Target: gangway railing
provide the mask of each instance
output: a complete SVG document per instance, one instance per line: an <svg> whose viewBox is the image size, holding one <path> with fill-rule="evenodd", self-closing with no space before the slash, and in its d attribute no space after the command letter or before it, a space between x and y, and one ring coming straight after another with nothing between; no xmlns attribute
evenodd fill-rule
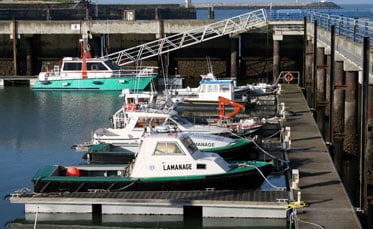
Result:
<svg viewBox="0 0 373 229"><path fill-rule="evenodd" d="M267 23L266 11L264 9L260 9L237 16L223 20L201 27L188 31L160 39L127 49L106 55L105 57L110 59L121 66L159 55L179 49L226 35L245 31L262 27Z"/></svg>

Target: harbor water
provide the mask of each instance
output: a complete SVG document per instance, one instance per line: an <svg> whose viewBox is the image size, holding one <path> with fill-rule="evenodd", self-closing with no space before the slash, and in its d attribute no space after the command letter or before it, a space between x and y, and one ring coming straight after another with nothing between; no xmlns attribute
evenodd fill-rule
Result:
<svg viewBox="0 0 373 229"><path fill-rule="evenodd" d="M71 149L72 145L90 140L93 131L98 128L111 126L109 118L123 103L118 92L71 92L33 91L27 86L10 86L0 90L0 152L1 156L0 165L0 192L3 197L21 188L28 188L32 190L31 177L43 166L53 164L70 164L83 163L82 154ZM125 228L189 228L183 221L183 216L123 216L119 215L98 217L98 220L90 215L54 214L50 215L39 215L38 228L50 228L56 226L70 228L74 225L90 228L94 226ZM278 220L272 219L203 219L203 228L287 228L285 219ZM33 228L35 215L25 215L23 204L12 204L2 198L0 205L0 227L7 228ZM342 5L343 9L337 10L327 10L322 12L352 17L373 18L373 5ZM237 9L233 10L215 10L215 19L224 19L247 12L247 9ZM207 19L207 11L200 9L197 13L197 19Z"/></svg>
<svg viewBox="0 0 373 229"><path fill-rule="evenodd" d="M0 149L1 157L0 164L1 170L0 177L2 181L0 185L1 194L3 197L20 189L27 188L32 190L31 178L42 166L54 164L69 164L86 163L82 158L82 154L71 149L72 145L89 141L94 130L103 127L107 127L111 125L109 118L122 104L122 100L119 96L119 92L69 92L33 91L27 86L8 86L0 90L0 102L1 106L0 119ZM38 219L38 226L47 228L53 225L65 226L70 229L72 225L98 226L113 226L121 228L174 228L187 227L183 221L183 216L132 216L108 215L100 217L98 221L90 215L54 214L39 214ZM24 204L12 204L2 198L0 206L1 211L0 218L0 224L5 228L32 228L35 219L35 215L24 214ZM249 228L253 226L263 228L286 228L286 219L210 219L203 219L203 228L217 228L221 227L228 228ZM280 177L280 183L276 183L276 178L272 178L273 184L280 185L284 181Z"/></svg>

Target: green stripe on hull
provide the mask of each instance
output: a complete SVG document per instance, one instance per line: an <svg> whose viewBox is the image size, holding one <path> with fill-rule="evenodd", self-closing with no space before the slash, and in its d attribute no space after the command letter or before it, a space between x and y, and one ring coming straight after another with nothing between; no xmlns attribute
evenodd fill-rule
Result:
<svg viewBox="0 0 373 229"><path fill-rule="evenodd" d="M144 90L150 83L153 79L157 77L157 74L152 74L154 75L148 77L120 78L111 78L89 79L82 79L60 80L42 82L38 81L34 84L33 90L91 90L114 91L121 91L122 89L139 90Z"/></svg>
<svg viewBox="0 0 373 229"><path fill-rule="evenodd" d="M50 174L56 169L56 165L48 166L38 171L36 175L33 177L33 181L36 182L39 180L48 181L57 181L80 182L100 182L98 181L107 182L132 182L137 180L142 181L150 182L169 181L173 181L178 180L182 181L189 180L199 180L204 179L209 176L219 175L223 175L225 173L210 175L197 175L185 176L163 177L140 178L120 177L116 177L112 176L104 177L100 176L96 177L90 177L82 176L78 177L68 176L59 176ZM225 174L238 174L262 168L270 164L270 162L255 161L251 161L245 165L247 166L240 166L232 169Z"/></svg>
<svg viewBox="0 0 373 229"><path fill-rule="evenodd" d="M225 145L227 146L214 147L202 149L199 151L206 152L217 152L227 150L231 150L239 148L252 143L250 142L253 142L247 139L243 138L241 139L237 139L235 144Z"/></svg>

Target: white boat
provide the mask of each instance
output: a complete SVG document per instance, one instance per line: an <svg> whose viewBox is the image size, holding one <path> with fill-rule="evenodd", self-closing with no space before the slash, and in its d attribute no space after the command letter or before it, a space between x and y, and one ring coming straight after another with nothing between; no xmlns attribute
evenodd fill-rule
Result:
<svg viewBox="0 0 373 229"><path fill-rule="evenodd" d="M211 134L225 136L231 136L232 133L226 128L209 125L195 125L183 117L180 116L176 111L168 109L155 109L151 108L145 109L127 109L126 105L123 105L112 117L112 128L101 128L94 131L92 139L92 144L97 144L104 143L123 146L124 147L138 147L140 143L140 139L146 131L151 132L161 133L182 132L200 134Z"/></svg>
<svg viewBox="0 0 373 229"><path fill-rule="evenodd" d="M222 157L215 153L208 153L199 151L194 142L189 138L188 134L173 133L175 134L153 134L149 136L144 136L140 150L133 161L129 164L81 165L64 166L58 165L48 166L38 171L33 178L34 188L34 193L69 192L94 192L100 191L111 192L128 191L149 190L153 191L162 190L198 190L215 189L223 190L246 189L258 189L266 177L270 174L273 168L272 162L256 161L227 162Z"/></svg>
<svg viewBox="0 0 373 229"><path fill-rule="evenodd" d="M218 154L226 160L253 160L258 159L259 153L255 143L251 140L243 138L234 138L236 139L221 136L208 134L189 134L189 136L196 145L199 150L203 152L213 152ZM82 158L90 164L121 164L131 162L140 149L140 145L137 147L123 147L105 143L103 144L88 145Z"/></svg>

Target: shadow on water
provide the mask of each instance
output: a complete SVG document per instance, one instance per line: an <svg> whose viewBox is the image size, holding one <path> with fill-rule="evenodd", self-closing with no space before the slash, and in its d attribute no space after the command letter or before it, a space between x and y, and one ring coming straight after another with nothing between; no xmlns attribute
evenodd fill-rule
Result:
<svg viewBox="0 0 373 229"><path fill-rule="evenodd" d="M198 219L194 217L187 219L180 215L167 215L163 216L151 215L144 216L136 215L101 215L99 220L90 214L42 214L38 213L37 228L51 228L55 227L62 228L166 228L183 228L187 229L191 228L195 229L200 228L263 228L282 229L286 228L286 222L282 219L253 219L231 218L208 218ZM22 228L33 228L35 221L35 214L26 214L25 219L17 219L7 223L4 227L9 229Z"/></svg>

